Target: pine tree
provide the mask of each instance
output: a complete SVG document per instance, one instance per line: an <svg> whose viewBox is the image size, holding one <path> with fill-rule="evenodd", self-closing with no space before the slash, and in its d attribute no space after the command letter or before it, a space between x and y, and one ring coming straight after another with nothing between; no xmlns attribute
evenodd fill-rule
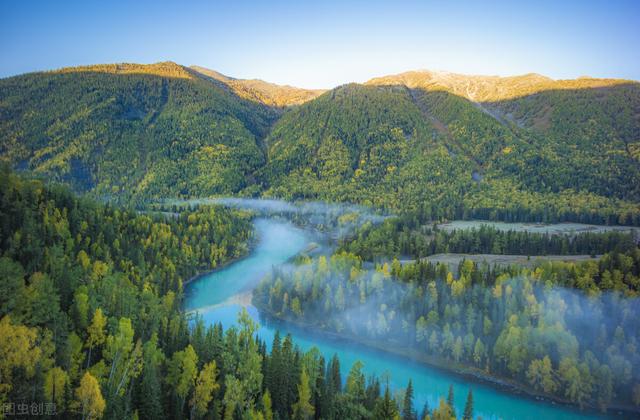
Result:
<svg viewBox="0 0 640 420"><path fill-rule="evenodd" d="M453 417L456 417L454 405L454 392L453 385L450 385L449 387L447 399L447 405L450 407L452 414Z"/></svg>
<svg viewBox="0 0 640 420"><path fill-rule="evenodd" d="M463 420L472 420L473 418L473 394L471 389L470 388L467 398L464 410L463 416Z"/></svg>
<svg viewBox="0 0 640 420"><path fill-rule="evenodd" d="M340 362L336 353L334 355L329 365L330 371L327 376L328 378L328 382L331 382L332 388L335 393L340 393L342 388L342 383L340 369Z"/></svg>
<svg viewBox="0 0 640 420"><path fill-rule="evenodd" d="M149 341L146 342L143 347L143 367L141 379L137 388L137 403L140 418L147 418L154 419L161 418L163 414L161 399L162 392L160 378L160 365L164 359L164 355L158 345L158 336L154 333Z"/></svg>
<svg viewBox="0 0 640 420"><path fill-rule="evenodd" d="M265 384L270 393L273 408L273 412L284 413L286 409L283 405L283 397L284 393L283 388L284 379L282 376L281 368L282 364L281 357L281 341L279 331L276 331L272 346L271 354L268 360L267 376L265 376Z"/></svg>
<svg viewBox="0 0 640 420"><path fill-rule="evenodd" d="M405 392L403 403L402 412L402 420L416 420L416 414L413 408L413 389L412 382L410 379Z"/></svg>
<svg viewBox="0 0 640 420"><path fill-rule="evenodd" d="M397 406L395 400L391 398L389 387L387 384L383 398L379 398L375 406L373 414L373 420L390 420L398 418L399 415Z"/></svg>
<svg viewBox="0 0 640 420"><path fill-rule="evenodd" d="M426 400L422 410L420 414L419 420L425 420L429 415L430 417L430 411L429 406L427 401Z"/></svg>
<svg viewBox="0 0 640 420"><path fill-rule="evenodd" d="M327 405L326 392L325 393L326 385L326 379L325 377L326 373L325 358L320 354L318 362L318 368L315 387L314 388L313 403L315 407L316 411L316 418L324 418L323 412L326 412Z"/></svg>

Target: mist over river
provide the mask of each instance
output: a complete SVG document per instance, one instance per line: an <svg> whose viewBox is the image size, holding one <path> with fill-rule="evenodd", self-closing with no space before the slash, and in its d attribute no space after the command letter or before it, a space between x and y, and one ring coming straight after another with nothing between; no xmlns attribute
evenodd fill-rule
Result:
<svg viewBox="0 0 640 420"><path fill-rule="evenodd" d="M456 412L462 413L468 389L473 388L475 415L488 419L565 419L602 418L595 414L582 412L566 407L515 394L481 383L471 381L457 375L343 339L334 338L328 335L263 317L249 302L250 292L273 267L285 263L293 257L308 248L310 244L319 242L319 232L300 228L283 218L261 217L254 219L255 235L255 244L249 255L225 267L197 278L186 285L185 310L201 316L207 324L221 322L226 329L235 325L237 316L243 305L260 325L258 335L270 346L276 331L280 330L281 338L290 333L295 343L304 351L316 347L328 361L335 353L339 356L343 380L356 359L364 364L363 372L367 375L375 374L384 380L388 377L392 390L406 387L409 378L413 380L416 410L420 411L427 400L431 408L437 407L438 398L446 396L450 384L454 386Z"/></svg>

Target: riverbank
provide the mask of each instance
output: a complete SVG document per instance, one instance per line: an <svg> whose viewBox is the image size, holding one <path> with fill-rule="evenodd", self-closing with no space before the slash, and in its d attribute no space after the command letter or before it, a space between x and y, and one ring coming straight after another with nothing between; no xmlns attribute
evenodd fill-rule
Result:
<svg viewBox="0 0 640 420"><path fill-rule="evenodd" d="M427 355L412 349L404 347L397 347L374 340L327 330L295 320L282 317L267 309L260 308L252 302L262 317L312 333L334 341L363 346L398 357L408 359L419 364L423 364L447 374L453 375L465 380L480 384L487 385L497 390L534 401L542 401L554 405L559 405L583 414L601 415L605 414L593 405L587 405L581 410L577 405L566 399L558 396L541 393L536 390L510 378L494 374L481 369L447 360L440 357ZM633 407L614 404L607 408L606 414L627 418L639 418L640 410Z"/></svg>
<svg viewBox="0 0 640 420"><path fill-rule="evenodd" d="M228 260L227 260L213 268L206 269L198 272L194 275L182 283L183 288L189 284L203 277L224 269L233 264L245 258L251 254L254 250L258 243L260 239L254 236L255 230L254 230L247 246L246 252L239 256L234 257Z"/></svg>

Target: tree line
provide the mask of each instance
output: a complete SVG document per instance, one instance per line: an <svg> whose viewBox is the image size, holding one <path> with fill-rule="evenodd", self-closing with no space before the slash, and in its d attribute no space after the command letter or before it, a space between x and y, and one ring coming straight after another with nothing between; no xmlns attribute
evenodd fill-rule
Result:
<svg viewBox="0 0 640 420"><path fill-rule="evenodd" d="M611 251L624 252L632 250L636 247L637 238L630 232L618 232L614 231L598 233L556 234L509 230L504 231L488 225L481 225L477 228L446 230L435 225L424 225L416 221L403 217L395 217L378 224L366 223L341 241L339 249L360 256L363 260L374 261L392 257L405 257L418 258L441 253L493 254L540 255L577 255L581 254L598 255Z"/></svg>

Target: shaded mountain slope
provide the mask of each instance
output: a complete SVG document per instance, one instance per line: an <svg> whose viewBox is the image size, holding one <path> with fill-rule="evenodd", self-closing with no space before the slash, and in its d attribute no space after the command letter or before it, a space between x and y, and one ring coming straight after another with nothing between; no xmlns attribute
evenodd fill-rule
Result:
<svg viewBox="0 0 640 420"><path fill-rule="evenodd" d="M191 70L173 63L160 63L152 65L125 64L93 66L30 74L0 80L0 155L18 167L68 182L78 189L94 191L98 195L116 196L126 199L183 195L194 196L236 192L247 186L251 173L265 163L261 143L277 113L269 108L249 101L196 76Z"/></svg>

